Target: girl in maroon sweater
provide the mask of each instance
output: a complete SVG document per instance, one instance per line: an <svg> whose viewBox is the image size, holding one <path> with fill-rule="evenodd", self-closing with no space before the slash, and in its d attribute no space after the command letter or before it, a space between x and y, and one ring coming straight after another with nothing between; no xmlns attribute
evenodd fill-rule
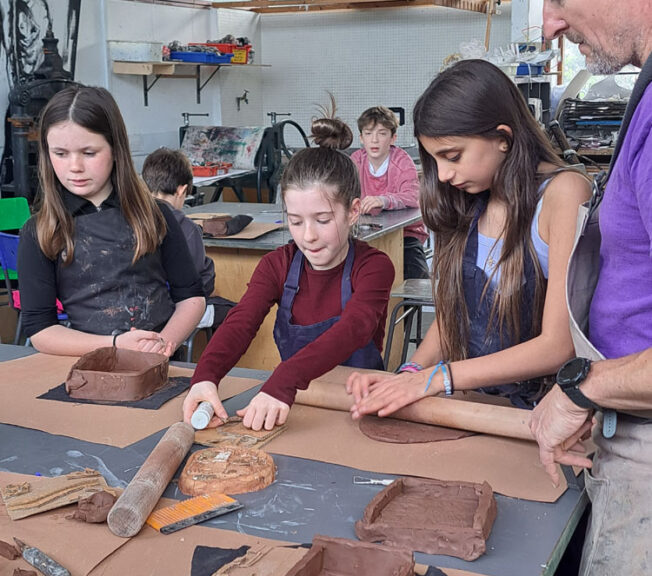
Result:
<svg viewBox="0 0 652 576"><path fill-rule="evenodd" d="M394 268L388 256L362 242L351 239L351 230L361 214L360 186L356 167L346 155L339 151L349 146L352 140L351 129L338 119L324 118L313 123L312 132L317 148L307 148L294 155L284 171L281 186L290 232L294 241L264 256L254 272L246 293L222 324L203 353L192 380L192 387L183 404L184 420L188 423L199 402L210 401L216 413L208 426L216 427L228 416L218 396L218 384L246 351L272 306L278 304L274 336L282 361L247 407L237 412L246 427L258 430L285 423L297 389L306 389L311 381L338 365L382 369L381 351L389 296L394 277Z"/></svg>

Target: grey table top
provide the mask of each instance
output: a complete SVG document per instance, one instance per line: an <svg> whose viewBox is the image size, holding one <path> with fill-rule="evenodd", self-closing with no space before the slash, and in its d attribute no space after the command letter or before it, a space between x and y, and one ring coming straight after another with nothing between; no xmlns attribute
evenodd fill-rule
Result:
<svg viewBox="0 0 652 576"><path fill-rule="evenodd" d="M238 512L209 521L205 525L242 532L250 535L300 543L310 542L316 533L355 539L354 522L361 518L366 504L383 486L353 485L353 476L393 478L343 466L274 454L278 472L276 481L265 490L236 497L245 505ZM559 557L560 542L565 546L564 534L573 528L586 503L578 491L568 490L557 502L550 504L533 502L496 495L498 514L488 542L487 553L472 563L451 557L415 554L417 562L442 568L456 568L493 576L524 576L555 573L551 560ZM89 467L99 470L111 485L126 487L164 432L160 432L122 449L0 423L0 471L54 476ZM229 414L246 405L258 389L253 389L225 402ZM31 353L30 349L0 344L0 362ZM235 368L231 375L264 379L267 372ZM163 495L174 498L180 498L175 485L171 484Z"/></svg>
<svg viewBox="0 0 652 576"><path fill-rule="evenodd" d="M291 238L284 218L282 206L274 204L240 203L229 202L215 202L186 209L186 214L200 213L231 214L229 215L246 214L252 216L255 221L267 223L277 223L283 225L281 229L272 231L252 240L220 238L204 239L204 246L209 247L244 248L248 249L270 251L289 242ZM408 208L403 210L389 211L384 211L375 216L367 215L362 216L360 222L360 231L358 238L367 242L419 221L421 217L420 208Z"/></svg>

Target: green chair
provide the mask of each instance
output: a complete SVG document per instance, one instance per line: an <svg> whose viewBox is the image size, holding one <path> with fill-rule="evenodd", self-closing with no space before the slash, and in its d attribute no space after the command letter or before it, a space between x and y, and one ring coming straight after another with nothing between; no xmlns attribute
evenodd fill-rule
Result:
<svg viewBox="0 0 652 576"><path fill-rule="evenodd" d="M23 197L18 197L14 198L0 198L0 231L19 230L28 219L31 216L27 200Z"/></svg>
<svg viewBox="0 0 652 576"><path fill-rule="evenodd" d="M13 231L18 231L29 218L31 216L29 206L26 198L22 197L17 197L13 198L0 198L0 232ZM13 269L8 272L9 280L17 280L17 274ZM2 268L0 268L0 282L4 281L4 274Z"/></svg>

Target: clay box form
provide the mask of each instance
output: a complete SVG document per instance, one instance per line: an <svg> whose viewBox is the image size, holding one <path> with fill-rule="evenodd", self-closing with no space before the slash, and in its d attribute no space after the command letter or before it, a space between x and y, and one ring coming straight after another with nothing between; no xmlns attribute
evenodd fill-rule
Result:
<svg viewBox="0 0 652 576"><path fill-rule="evenodd" d="M492 489L487 482L480 484L458 481L447 481L413 478L400 478L377 494L367 506L362 519L355 524L356 535L362 540L373 542L380 541L387 545L397 546L430 554L443 554L458 557L468 561L476 559L485 552L488 538L496 516L496 504Z"/></svg>
<svg viewBox="0 0 652 576"><path fill-rule="evenodd" d="M169 361L166 355L121 349L113 347L100 348L81 357L72 367L66 379L66 392L73 398L101 401L136 401L148 397L167 383Z"/></svg>
<svg viewBox="0 0 652 576"><path fill-rule="evenodd" d="M375 544L371 544L340 538L334 538L316 535L313 540L311 549L285 576L362 576L367 575L410 576L414 575L414 561L413 554L407 550L402 550Z"/></svg>

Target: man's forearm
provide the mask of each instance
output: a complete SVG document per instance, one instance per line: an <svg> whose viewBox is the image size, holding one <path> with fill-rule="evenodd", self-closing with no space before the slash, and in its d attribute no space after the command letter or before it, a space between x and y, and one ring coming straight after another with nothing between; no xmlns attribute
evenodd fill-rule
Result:
<svg viewBox="0 0 652 576"><path fill-rule="evenodd" d="M640 410L652 410L652 347L642 352L616 359L594 362L587 378L580 386L581 391L590 399L600 406L617 410L635 411Z"/></svg>

